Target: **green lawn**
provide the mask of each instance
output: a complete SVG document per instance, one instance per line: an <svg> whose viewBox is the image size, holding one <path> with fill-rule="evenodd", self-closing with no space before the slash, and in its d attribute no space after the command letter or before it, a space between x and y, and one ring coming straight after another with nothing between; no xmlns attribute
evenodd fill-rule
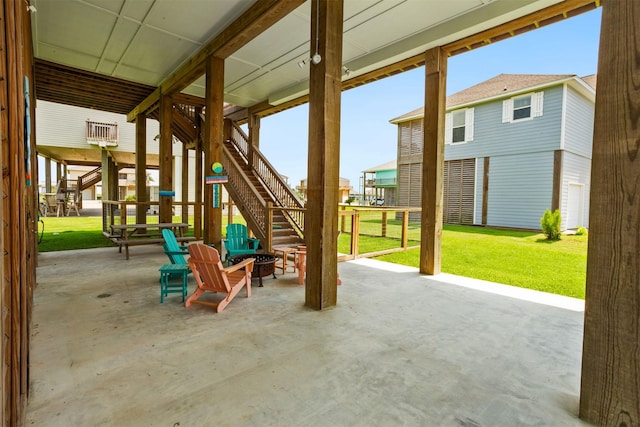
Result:
<svg viewBox="0 0 640 427"><path fill-rule="evenodd" d="M543 234L520 231L509 231L475 227L453 226L445 226L442 245L442 271L448 273L564 295L584 299L585 293L586 262L587 254L587 236L563 236L560 241L550 242L545 240ZM419 263L419 249L379 256L380 260L417 267Z"/></svg>
<svg viewBox="0 0 640 427"><path fill-rule="evenodd" d="M584 298L586 269L587 236L563 236L562 240L554 242L545 241L543 235L531 232L498 230L478 227L444 226L442 252L442 271L448 273L580 298ZM42 240L38 247L40 252L113 246L111 242L102 235L101 217L45 217ZM399 239L367 236L361 236L359 243L360 254L399 247ZM416 267L419 263L419 250L415 249L377 257L381 260ZM349 253L350 234L341 233L338 250L342 253ZM243 222L242 216L238 216L233 222ZM227 217L223 216L223 227ZM39 223L39 236L42 228ZM412 246L418 242L409 242Z"/></svg>
<svg viewBox="0 0 640 427"><path fill-rule="evenodd" d="M44 217L40 219L44 222L44 233L42 233L43 227L42 223L38 223L38 238L42 237L37 249L42 252L103 247L116 246L102 234L102 217ZM234 222L238 222L245 223L243 217L238 215L234 217ZM223 230L227 223L227 217L225 214L222 219L223 225ZM150 217L148 220L149 223L157 222L157 217ZM182 218L177 216L173 218L173 222L182 222ZM193 235L193 229L190 229L185 235ZM191 216L188 223L193 224L193 219Z"/></svg>

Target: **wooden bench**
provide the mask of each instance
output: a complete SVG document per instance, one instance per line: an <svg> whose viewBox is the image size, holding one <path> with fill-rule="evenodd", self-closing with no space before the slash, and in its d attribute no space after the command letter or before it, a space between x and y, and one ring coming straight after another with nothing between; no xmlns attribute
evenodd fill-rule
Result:
<svg viewBox="0 0 640 427"><path fill-rule="evenodd" d="M177 242L184 242L195 241L196 237L187 237L183 236L184 231L188 228L188 224L184 223L162 223L158 224L133 224L111 225L111 233L103 233L119 247L119 252L122 252L122 247L125 247L125 254L127 261L129 258L129 246L133 246L155 244L160 244L165 242L161 233L163 229L171 229L176 235Z"/></svg>

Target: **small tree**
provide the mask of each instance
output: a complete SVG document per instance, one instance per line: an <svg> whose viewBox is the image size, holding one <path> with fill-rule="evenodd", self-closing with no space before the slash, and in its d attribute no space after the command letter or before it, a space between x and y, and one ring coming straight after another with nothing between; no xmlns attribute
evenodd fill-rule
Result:
<svg viewBox="0 0 640 427"><path fill-rule="evenodd" d="M561 215L559 209L552 213L548 208L543 215L540 221L541 227L543 231L546 236L547 240L560 240L561 235L560 231L561 219Z"/></svg>

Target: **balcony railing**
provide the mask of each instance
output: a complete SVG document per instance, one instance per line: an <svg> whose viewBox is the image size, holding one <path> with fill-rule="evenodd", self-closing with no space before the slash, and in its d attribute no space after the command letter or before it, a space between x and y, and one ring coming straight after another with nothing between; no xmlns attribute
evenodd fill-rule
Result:
<svg viewBox="0 0 640 427"><path fill-rule="evenodd" d="M100 146L101 147L114 146L118 145L118 123L110 123L98 122L87 120L87 128L86 133L87 143Z"/></svg>

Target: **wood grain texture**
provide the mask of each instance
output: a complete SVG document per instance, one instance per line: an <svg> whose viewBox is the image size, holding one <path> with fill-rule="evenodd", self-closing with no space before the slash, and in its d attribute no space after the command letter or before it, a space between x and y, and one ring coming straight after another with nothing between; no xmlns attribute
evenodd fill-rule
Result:
<svg viewBox="0 0 640 427"><path fill-rule="evenodd" d="M147 201L146 182L146 155L147 151L146 142L147 125L146 116L143 112L136 117L136 148L135 157L136 167L135 171L136 181L135 191L136 201L141 202ZM146 223L147 211L146 206L136 206L136 223L141 224Z"/></svg>
<svg viewBox="0 0 640 427"><path fill-rule="evenodd" d="M206 108L205 121L203 125L204 133L203 149L204 153L204 174L211 174L211 164L217 161L222 162L222 143L224 135L224 119L223 115L224 91L224 60L212 56L207 60L206 87L206 94L205 98ZM220 248L222 229L221 231L222 209L213 207L213 190L212 185L205 185L204 192L204 237L205 243L212 243Z"/></svg>
<svg viewBox="0 0 640 427"><path fill-rule="evenodd" d="M173 100L168 96L162 96L160 100L160 121L159 158L159 191L173 191L173 173L172 132ZM159 222L164 223L172 223L172 198L163 196L159 197Z"/></svg>
<svg viewBox="0 0 640 427"><path fill-rule="evenodd" d="M586 303L580 410L580 417L599 426L640 426L640 155L640 3L634 0L603 1L603 6L593 144L589 245L586 287Z"/></svg>
<svg viewBox="0 0 640 427"><path fill-rule="evenodd" d="M305 296L305 305L318 310L334 306L337 302L337 248L338 226L338 194L335 190L339 183L340 126L342 54L343 0L327 1L314 0L311 5L312 17L310 52L315 53L316 47L316 34L318 34L318 52L322 58L320 63L310 65L308 178L308 194L307 212L305 216L305 237L307 248L307 262Z"/></svg>
<svg viewBox="0 0 640 427"><path fill-rule="evenodd" d="M425 53L425 69L426 81L425 85L424 132L424 145L422 165L422 216L420 262L420 273L433 275L441 272L441 245L443 218L444 135L444 125L446 93L447 55L441 47L435 47Z"/></svg>

